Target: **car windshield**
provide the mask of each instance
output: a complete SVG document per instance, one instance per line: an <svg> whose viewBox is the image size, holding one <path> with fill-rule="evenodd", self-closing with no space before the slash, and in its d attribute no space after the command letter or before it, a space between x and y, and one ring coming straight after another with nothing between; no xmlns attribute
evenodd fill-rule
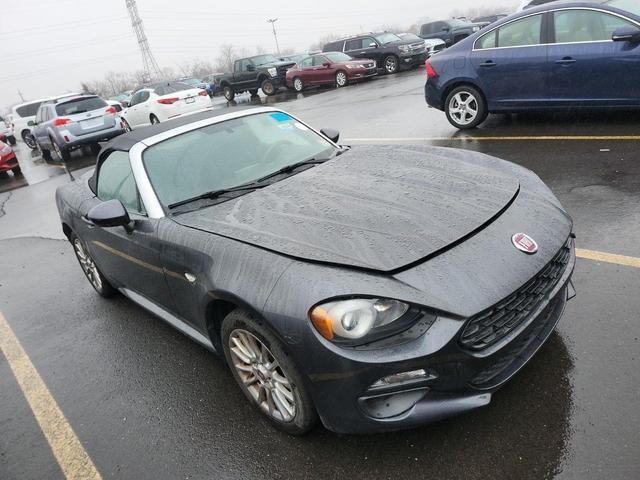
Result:
<svg viewBox="0 0 640 480"><path fill-rule="evenodd" d="M156 85L152 87L155 93L160 96L165 95L171 94L182 91L194 89L193 85L190 85L181 81L179 82L168 82Z"/></svg>
<svg viewBox="0 0 640 480"><path fill-rule="evenodd" d="M255 65L260 65L278 62L278 60L274 56L269 54L270 55L262 55L254 57L253 56L251 60L254 62Z"/></svg>
<svg viewBox="0 0 640 480"><path fill-rule="evenodd" d="M382 34L376 35L375 38L378 42L382 44L386 44L397 41L401 40L401 38L396 35L392 33L384 33Z"/></svg>
<svg viewBox="0 0 640 480"><path fill-rule="evenodd" d="M107 106L107 103L102 98L96 97L83 97L57 104L55 108L57 114L63 116L83 113L99 109Z"/></svg>
<svg viewBox="0 0 640 480"><path fill-rule="evenodd" d="M200 80L196 78L186 78L188 79L182 79L178 81L189 85L198 85L202 83L201 80Z"/></svg>
<svg viewBox="0 0 640 480"><path fill-rule="evenodd" d="M330 52L323 55L326 57L331 61L334 62L343 62L352 60L354 59L350 56L346 54L339 52Z"/></svg>
<svg viewBox="0 0 640 480"><path fill-rule="evenodd" d="M605 2L608 6L616 8L627 11L636 15L640 15L640 3L636 0L609 0L611 1Z"/></svg>
<svg viewBox="0 0 640 480"><path fill-rule="evenodd" d="M289 165L311 159L322 160L330 157L339 150L323 137L283 112L267 112L236 118L200 128L169 139L145 149L143 159L144 165L159 200L166 206L172 205L212 191L227 189L254 182Z"/></svg>
<svg viewBox="0 0 640 480"><path fill-rule="evenodd" d="M404 33L406 34L402 34L401 38L405 40L416 41L422 41L423 39L414 34L410 33Z"/></svg>

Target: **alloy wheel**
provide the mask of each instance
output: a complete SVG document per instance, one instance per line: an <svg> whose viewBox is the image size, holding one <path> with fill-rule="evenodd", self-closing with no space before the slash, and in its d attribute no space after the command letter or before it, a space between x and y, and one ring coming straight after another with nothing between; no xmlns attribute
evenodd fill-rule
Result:
<svg viewBox="0 0 640 480"><path fill-rule="evenodd" d="M59 160L63 160L63 155L61 150L57 143L54 141L51 142L55 152Z"/></svg>
<svg viewBox="0 0 640 480"><path fill-rule="evenodd" d="M387 73L395 73L397 69L397 61L395 57L390 56L385 59L385 69Z"/></svg>
<svg viewBox="0 0 640 480"><path fill-rule="evenodd" d="M242 385L265 414L280 422L289 422L293 420L296 414L296 403L292 384L282 367L265 344L249 331L241 329L237 329L232 331L229 337L229 347L234 368L242 382Z"/></svg>
<svg viewBox="0 0 640 480"><path fill-rule="evenodd" d="M339 87L342 87L346 85L347 83L347 78L346 73L342 72L338 72L336 76L336 82Z"/></svg>
<svg viewBox="0 0 640 480"><path fill-rule="evenodd" d="M479 108L478 101L474 95L469 92L461 91L452 97L449 103L449 113L452 118L461 125L467 125L473 122L477 117Z"/></svg>
<svg viewBox="0 0 640 480"><path fill-rule="evenodd" d="M74 250L81 266L88 280L97 291L101 291L102 287L102 281L100 277L100 274L93 260L82 244L79 239L76 238L74 242Z"/></svg>
<svg viewBox="0 0 640 480"><path fill-rule="evenodd" d="M24 142L27 146L28 147L33 150L36 149L37 145L34 137L29 133L25 133L21 136Z"/></svg>
<svg viewBox="0 0 640 480"><path fill-rule="evenodd" d="M303 83L301 79L299 78L295 78L293 84L294 88L297 92L301 92L303 89Z"/></svg>

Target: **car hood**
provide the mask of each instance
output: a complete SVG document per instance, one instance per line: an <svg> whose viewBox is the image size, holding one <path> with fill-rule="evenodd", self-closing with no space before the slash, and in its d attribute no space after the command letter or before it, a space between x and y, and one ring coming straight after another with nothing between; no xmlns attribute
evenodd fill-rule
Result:
<svg viewBox="0 0 640 480"><path fill-rule="evenodd" d="M282 66L289 67L296 65L296 62L286 61L279 61L275 62L271 62L267 64L258 65L257 68L261 68L280 67Z"/></svg>
<svg viewBox="0 0 640 480"><path fill-rule="evenodd" d="M264 188L226 202L192 212L175 215L174 220L182 225L220 235L303 260L388 272L400 269L438 253L488 224L508 206L519 190L519 179L472 160L466 160L461 152L447 156L448 149L417 150L393 146L358 146L334 159Z"/></svg>

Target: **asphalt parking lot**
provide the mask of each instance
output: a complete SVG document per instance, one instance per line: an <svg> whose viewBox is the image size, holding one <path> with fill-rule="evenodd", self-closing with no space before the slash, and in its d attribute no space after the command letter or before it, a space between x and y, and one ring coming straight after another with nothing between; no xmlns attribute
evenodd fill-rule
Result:
<svg viewBox="0 0 640 480"><path fill-rule="evenodd" d="M450 478L483 479L489 478L640 479L640 421L636 411L639 397L640 303L640 113L529 115L492 118L478 130L458 134L440 112L426 108L422 94L424 71L417 70L342 89L253 99L238 96L237 103L269 103L285 109L317 127L336 127L344 144L423 143L476 150L510 160L533 170L548 184L574 218L579 258L573 278L578 297L570 302L556 332L527 367L497 393L486 409L414 430L367 436L338 436L319 427L306 437L293 438L274 430L248 405L225 366L214 356L122 296L107 301L97 296L85 279L59 227L53 196L56 187L88 168L94 159L77 151L67 166L46 162L22 146L17 152L25 177L0 179L0 347L0 458L0 479L57 479L76 471L76 478L138 478ZM55 456L51 437L76 446L95 470ZM27 355L16 349L11 339L17 339ZM51 429L43 434L42 421Z"/></svg>

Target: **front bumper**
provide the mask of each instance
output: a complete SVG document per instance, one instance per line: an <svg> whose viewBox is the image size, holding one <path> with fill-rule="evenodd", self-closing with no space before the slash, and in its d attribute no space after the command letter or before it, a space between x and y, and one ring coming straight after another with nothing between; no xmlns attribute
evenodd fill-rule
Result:
<svg viewBox="0 0 640 480"><path fill-rule="evenodd" d="M460 333L466 323L458 320L441 318L430 328L449 328L452 336L445 346L433 354L393 363L364 364L345 357L341 358L343 374L310 375L310 385L317 410L327 429L342 433L360 433L402 429L428 423L473 410L488 404L493 393L518 372L534 355L550 336L562 315L567 302L574 294L571 277L575 263L575 254L572 245L570 259L559 281L540 305L532 312L525 323L503 342L484 351L474 352L462 348L459 341ZM400 384L371 388L376 381L385 376L420 369L427 373L426 378L413 380Z"/></svg>
<svg viewBox="0 0 640 480"><path fill-rule="evenodd" d="M425 50L424 52L402 55L400 57L400 66L406 68L410 68L418 66L424 63L424 61L428 58L428 54Z"/></svg>
<svg viewBox="0 0 640 480"><path fill-rule="evenodd" d="M377 66L371 68L353 69L347 69L347 76L349 81L355 81L373 77L377 75Z"/></svg>

